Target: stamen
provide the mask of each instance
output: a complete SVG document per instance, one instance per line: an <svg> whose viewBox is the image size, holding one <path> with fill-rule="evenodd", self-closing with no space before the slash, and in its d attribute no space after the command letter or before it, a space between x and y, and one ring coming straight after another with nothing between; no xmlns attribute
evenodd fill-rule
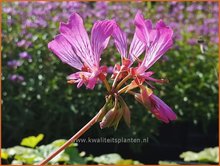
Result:
<svg viewBox="0 0 220 166"><path fill-rule="evenodd" d="M77 81L73 80L68 80L67 83L72 84L73 84Z"/></svg>

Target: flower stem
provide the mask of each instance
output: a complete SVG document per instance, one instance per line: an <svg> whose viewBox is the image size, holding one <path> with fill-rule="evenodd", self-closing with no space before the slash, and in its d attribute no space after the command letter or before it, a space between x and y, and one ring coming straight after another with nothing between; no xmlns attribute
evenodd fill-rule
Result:
<svg viewBox="0 0 220 166"><path fill-rule="evenodd" d="M118 72L113 82L112 87L113 89L115 86L118 78L121 73L122 69L122 66L119 72Z"/></svg>
<svg viewBox="0 0 220 166"><path fill-rule="evenodd" d="M129 85L128 85L124 87L119 90L118 93L121 94L125 92L126 92L127 89Z"/></svg>
<svg viewBox="0 0 220 166"><path fill-rule="evenodd" d="M128 91L128 93L135 96L135 92L131 91Z"/></svg>
<svg viewBox="0 0 220 166"><path fill-rule="evenodd" d="M108 92L110 92L111 89L109 84L107 80L106 81L106 77L103 81L104 84Z"/></svg>
<svg viewBox="0 0 220 166"><path fill-rule="evenodd" d="M116 88L117 90L129 79L131 75L129 73L117 86Z"/></svg>
<svg viewBox="0 0 220 166"><path fill-rule="evenodd" d="M85 133L87 130L97 122L98 118L101 113L101 111L99 111L86 125L82 128L73 136L58 149L52 153L44 160L37 165L44 165L46 164L57 155L66 148L72 143Z"/></svg>

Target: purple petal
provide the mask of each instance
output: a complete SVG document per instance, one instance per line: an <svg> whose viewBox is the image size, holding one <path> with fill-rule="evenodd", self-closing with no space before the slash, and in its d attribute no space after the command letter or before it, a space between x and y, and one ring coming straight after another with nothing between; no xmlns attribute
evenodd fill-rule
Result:
<svg viewBox="0 0 220 166"><path fill-rule="evenodd" d="M165 123L169 123L169 120L164 112L155 108L154 107L151 111L155 116L158 120L163 121Z"/></svg>
<svg viewBox="0 0 220 166"><path fill-rule="evenodd" d="M153 94L150 97L151 100L153 104L152 105L153 107L152 111L151 109L152 113L154 113L157 118L165 122L166 123L170 122L168 121L176 120L176 115L169 106L165 103L159 98Z"/></svg>
<svg viewBox="0 0 220 166"><path fill-rule="evenodd" d="M167 27L165 23L161 20L159 20L156 24L156 29L163 28Z"/></svg>
<svg viewBox="0 0 220 166"><path fill-rule="evenodd" d="M91 73L87 72L83 72L79 71L79 72L74 73L68 76L67 79L70 80L77 80L82 78L82 75L85 79L86 78L90 77Z"/></svg>
<svg viewBox="0 0 220 166"><path fill-rule="evenodd" d="M148 69L171 47L173 43L172 38L173 33L172 29L168 28L163 28L159 29L159 36L158 40L154 42L154 43L149 49L146 54L145 59L143 61L144 67L145 65L146 70Z"/></svg>
<svg viewBox="0 0 220 166"><path fill-rule="evenodd" d="M129 59L133 62L144 52L145 48L145 43L144 43L137 37L136 33L135 33L132 41L130 46L129 53Z"/></svg>
<svg viewBox="0 0 220 166"><path fill-rule="evenodd" d="M119 26L115 26L113 34L113 36L116 47L118 51L122 57L127 58L127 38L125 32L123 32Z"/></svg>
<svg viewBox="0 0 220 166"><path fill-rule="evenodd" d="M144 18L142 14L140 13L142 12L137 12L136 16L135 17L136 33L138 37L142 42L146 43L149 48L150 42L150 32L152 29L152 22L149 20L144 20Z"/></svg>
<svg viewBox="0 0 220 166"><path fill-rule="evenodd" d="M87 83L86 88L90 89L94 89L95 86L97 82L97 77L93 77L88 80L88 85Z"/></svg>
<svg viewBox="0 0 220 166"><path fill-rule="evenodd" d="M77 83L77 88L79 88L85 83L84 80L79 80L78 85Z"/></svg>
<svg viewBox="0 0 220 166"><path fill-rule="evenodd" d="M153 75L155 73L152 71L147 71L149 72L146 72L142 75L146 78L147 78Z"/></svg>
<svg viewBox="0 0 220 166"><path fill-rule="evenodd" d="M70 43L61 35L57 35L55 38L55 39L48 43L48 47L53 53L57 55L62 62L66 63L75 68L79 70L81 70L81 69L83 65L79 58L74 51Z"/></svg>
<svg viewBox="0 0 220 166"><path fill-rule="evenodd" d="M91 46L88 35L84 27L82 18L76 13L75 13L71 15L67 24L65 23L61 23L60 26L60 32L71 44L74 49L75 52L80 58L83 62L85 64L92 69L94 68L94 65L98 66L97 61L96 62L92 52Z"/></svg>
<svg viewBox="0 0 220 166"><path fill-rule="evenodd" d="M68 80L71 80L75 82L73 83L78 83L77 86L77 88L81 87L83 84L86 85L87 88L90 89L94 89L95 86L97 82L98 78L92 73L86 72L80 72L82 71L78 72L72 74L67 77Z"/></svg>
<svg viewBox="0 0 220 166"><path fill-rule="evenodd" d="M161 20L157 22L156 27L155 29L152 29L152 24L150 20L144 20L144 18L139 11L136 15L135 19L136 31L138 37L141 41L146 43L147 49L145 57L143 61L138 70L139 74L145 71L151 67L167 50L171 47L173 43L172 39L173 33L172 29L166 26L164 22Z"/></svg>
<svg viewBox="0 0 220 166"><path fill-rule="evenodd" d="M150 47L152 47L158 40L160 36L160 31L157 29L152 29L150 33Z"/></svg>
<svg viewBox="0 0 220 166"><path fill-rule="evenodd" d="M115 21L111 20L106 20L104 21L99 21L95 22L95 23L92 29L91 34L91 40L92 48L94 56L95 61L96 63L94 64L98 64L99 67L100 58L101 54L105 48L106 48L109 41L111 35L112 35L114 24L115 26Z"/></svg>

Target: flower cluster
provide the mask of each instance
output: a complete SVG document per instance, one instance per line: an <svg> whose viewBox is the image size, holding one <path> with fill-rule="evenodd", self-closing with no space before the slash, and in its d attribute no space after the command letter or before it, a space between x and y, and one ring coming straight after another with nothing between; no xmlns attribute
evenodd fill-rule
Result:
<svg viewBox="0 0 220 166"><path fill-rule="evenodd" d="M72 84L77 83L78 88L84 84L88 89L93 89L98 82L102 82L105 86L108 92L106 96L106 102L101 111L101 113L98 119L101 128L114 126L115 130L116 129L122 116L129 127L130 125L130 112L128 107L123 98L123 94L129 94L133 95L135 99L148 109L160 120L166 123L173 120L176 120L176 116L172 109L167 105L153 93L154 87L151 82L164 83L167 81L163 79L156 79L152 77L154 72L149 70L152 65L173 45L173 30L161 20L159 20L154 27L151 20L146 20L139 10L134 18L135 30L128 52L128 43L126 34L119 26L115 20L108 20L96 21L93 26L91 32L91 37L89 37L84 26L83 19L77 13L73 13L70 17L67 23L61 23L59 28L60 34L55 37L48 45L48 48L63 62L80 71L67 76L68 82ZM110 81L107 81L107 66L100 66L101 55L103 51L109 43L110 37L112 37L116 47L121 56L121 64L116 64L113 71ZM140 56L144 53L144 59ZM113 84L110 86L110 82Z"/></svg>

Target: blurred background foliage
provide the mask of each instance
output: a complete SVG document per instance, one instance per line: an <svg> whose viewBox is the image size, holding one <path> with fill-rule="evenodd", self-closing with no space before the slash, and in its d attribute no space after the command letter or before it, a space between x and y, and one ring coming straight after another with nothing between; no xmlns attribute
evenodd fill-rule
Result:
<svg viewBox="0 0 220 166"><path fill-rule="evenodd" d="M1 157L5 164L17 164L15 165L24 164L36 164L40 162L44 159L55 150L64 144L67 141L63 139L56 140L49 144L45 145L37 146L42 140L44 137L43 133L36 136L30 136L26 138L23 138L20 144L16 146L1 150ZM131 165L137 165L143 164L138 161L130 159L123 159L120 155L116 153L104 154L100 156L96 156L96 157L91 154L86 154L86 151L79 152L77 148L78 144L73 142L71 145L62 152L50 161L49 160L48 164L108 164ZM198 153L190 151L184 152L179 155L185 161L160 161L157 163L161 165L180 164L198 164L195 162L199 162L203 164L215 164L219 162L219 150L218 146L213 148L207 148Z"/></svg>
<svg viewBox="0 0 220 166"><path fill-rule="evenodd" d="M1 150L1 158L5 160L3 161L7 164L17 164L15 165L24 164L36 164L40 162L44 159L55 150L61 146L67 141L63 139L56 140L51 143L46 145L36 146L43 138L45 136L42 134L37 135L39 136L30 136L26 138L22 139L22 140L19 146L15 146L10 148L4 149ZM111 154L107 154L95 157L90 154L86 154L83 150L82 152L78 152L77 145L78 147L77 143L71 143L64 151L59 154L48 163L51 164L141 164L140 162L129 159L124 159L118 154L113 153Z"/></svg>
<svg viewBox="0 0 220 166"><path fill-rule="evenodd" d="M47 144L57 139L68 138L90 120L104 104L105 91L102 85L97 85L94 91L87 90L83 87L78 90L75 85L68 85L65 77L76 70L62 63L48 50L47 45L58 32L59 22L65 22L71 13L77 12L83 17L86 28L89 32L95 20L115 18L131 39L134 31L133 19L137 10L141 10L146 18L152 19L154 23L161 18L174 29L174 37L175 43L172 49L163 56L151 69L156 72L156 77L169 79L169 83L161 86L156 85L158 95L178 114L178 120L168 125L161 123L156 119L130 96L125 98L132 112L131 125L130 130L122 121L115 133L112 128L101 130L97 124L82 137L119 137L148 138L161 147L160 138L166 140L170 137L179 138L173 135L176 127L179 132L194 129L202 135L212 135L212 145L217 145L218 99L218 18L219 7L217 2L128 2L124 3L104 2L92 2L88 3L82 2L6 2L2 4L3 9L2 18L2 138L3 147L10 147L19 144L21 139L28 136L43 133L45 137L42 143ZM120 62L120 56L115 49L112 40L102 56L102 63L111 66ZM143 151L143 144L129 144L130 148L135 152ZM161 134L165 126L169 127L168 134ZM112 147L96 153L100 154L111 151ZM113 151L117 151L118 145L114 145ZM178 146L186 148L183 143ZM187 132L181 134L187 135Z"/></svg>

